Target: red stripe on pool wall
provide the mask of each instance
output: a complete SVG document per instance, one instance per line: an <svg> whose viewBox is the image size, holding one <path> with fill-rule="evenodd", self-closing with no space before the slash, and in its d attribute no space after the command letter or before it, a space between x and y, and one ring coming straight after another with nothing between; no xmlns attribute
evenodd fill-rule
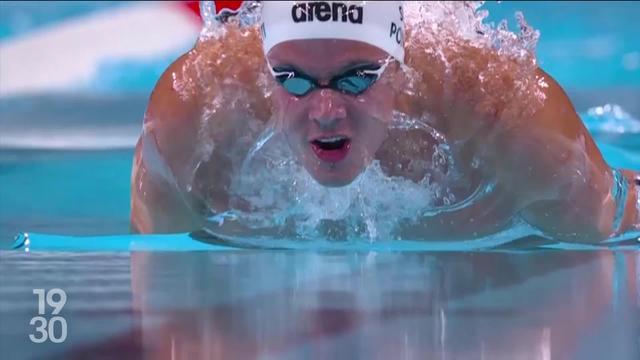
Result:
<svg viewBox="0 0 640 360"><path fill-rule="evenodd" d="M241 5L243 1L234 1L228 0L230 1L215 1L216 9L219 12L223 9L237 10Z"/></svg>
<svg viewBox="0 0 640 360"><path fill-rule="evenodd" d="M196 15L199 17L200 17L199 5L199 1L185 1L184 3L188 8L190 10Z"/></svg>
<svg viewBox="0 0 640 360"><path fill-rule="evenodd" d="M237 10L241 5L243 1L237 1L227 0L223 1L217 0L219 1L214 1L216 8L217 12L219 12L223 9ZM188 8L190 10L199 17L200 17L199 1L184 1L184 3Z"/></svg>

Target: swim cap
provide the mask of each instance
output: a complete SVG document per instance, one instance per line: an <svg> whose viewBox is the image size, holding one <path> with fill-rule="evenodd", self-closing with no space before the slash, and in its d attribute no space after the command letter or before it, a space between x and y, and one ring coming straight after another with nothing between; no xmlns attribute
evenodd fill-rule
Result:
<svg viewBox="0 0 640 360"><path fill-rule="evenodd" d="M403 14L401 1L263 1L262 6L262 36L265 55L276 45L289 40L318 39L344 39L364 42L382 49L401 62L404 62L403 31Z"/></svg>

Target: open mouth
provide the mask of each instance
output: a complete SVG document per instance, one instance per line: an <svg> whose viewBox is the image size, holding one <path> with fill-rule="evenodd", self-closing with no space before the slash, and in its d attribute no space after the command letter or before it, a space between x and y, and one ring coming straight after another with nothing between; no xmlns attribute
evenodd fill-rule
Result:
<svg viewBox="0 0 640 360"><path fill-rule="evenodd" d="M349 138L345 136L332 136L330 137L318 138L311 141L311 145L314 152L319 159L328 162L337 162L343 159L347 156L350 149L351 142Z"/></svg>

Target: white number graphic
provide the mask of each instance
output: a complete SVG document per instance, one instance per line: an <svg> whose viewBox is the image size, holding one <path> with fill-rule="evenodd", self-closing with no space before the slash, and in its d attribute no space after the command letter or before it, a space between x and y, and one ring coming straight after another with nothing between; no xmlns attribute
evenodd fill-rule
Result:
<svg viewBox="0 0 640 360"><path fill-rule="evenodd" d="M62 290L58 288L48 290L46 298L48 305L54 308L51 314L55 315L59 314L62 309L66 303L66 293ZM58 294L58 300L54 302L53 296Z"/></svg>
<svg viewBox="0 0 640 360"><path fill-rule="evenodd" d="M38 314L40 315L44 315L45 313L45 307L44 298L45 290L43 289L33 289L33 294L36 294L38 297Z"/></svg>
<svg viewBox="0 0 640 360"><path fill-rule="evenodd" d="M33 318L32 318L30 322L30 325L35 325L36 322L40 322L40 326L37 326L35 330L39 332L42 336L41 337L37 337L33 334L29 334L29 337L32 342L37 343L42 343L48 340L48 334L46 329L47 323L47 319L41 316L37 316Z"/></svg>
<svg viewBox="0 0 640 360"><path fill-rule="evenodd" d="M35 326L36 334L29 334L30 340L35 343L42 343L48 340L54 343L61 343L65 341L67 337L67 323L65 318L61 316L54 316L49 320L43 316L35 316L30 321L30 325ZM48 291L44 289L33 289L33 294L37 295L38 299L38 315L46 315L45 299L47 305L52 308L51 315L59 315L66 303L67 299L66 293L57 287Z"/></svg>
<svg viewBox="0 0 640 360"><path fill-rule="evenodd" d="M66 321L63 317L59 316L55 316L50 319L48 327L48 331L50 340L54 343L61 343L65 341L67 336L67 325ZM55 332L56 328L55 326L56 322L60 324L60 332L61 332L60 336L55 336Z"/></svg>

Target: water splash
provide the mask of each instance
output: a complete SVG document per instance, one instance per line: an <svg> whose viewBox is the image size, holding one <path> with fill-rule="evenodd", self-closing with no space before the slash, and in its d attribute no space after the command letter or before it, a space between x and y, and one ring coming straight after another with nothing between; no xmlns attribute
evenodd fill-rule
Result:
<svg viewBox="0 0 640 360"><path fill-rule="evenodd" d="M217 10L214 1L200 1L199 4L200 14L202 18L204 25L204 29L210 30L217 27L217 18L216 20Z"/></svg>
<svg viewBox="0 0 640 360"><path fill-rule="evenodd" d="M260 44L260 1L245 1L239 11L216 13L214 3L205 1L201 5L205 25L197 45L187 56L181 69L173 73L174 87L184 101L197 101L203 104L193 158L185 167L192 170L186 190L205 203L211 224L220 225L226 222L240 222L253 229L276 227L289 234L308 239L358 239L367 241L398 239L398 225L403 221L414 221L418 216L464 207L493 189L490 182L478 187L458 173L452 152L452 142L437 129L428 112L422 111L411 115L396 110L389 132L416 133L421 140L408 149L399 147L390 149L395 155L422 154L406 160L405 168L395 170L412 176L390 176L389 165L376 160L352 183L339 189L320 186L296 160L275 123L270 96L274 83L267 70ZM494 26L483 22L489 13L481 8L483 2L407 2L405 6L407 62L401 67L409 80L402 91L409 96L424 98L431 95L431 82L422 80L425 72L442 69L446 94L462 88L483 97L477 108L486 112L509 111L519 114L535 111L544 99L544 82L538 77L535 50L539 33L528 25L521 14L515 15L521 31L518 35L508 31L506 22ZM229 177L222 174L213 164L228 164ZM468 195L457 199L452 183ZM478 51L479 56L463 56L469 49ZM482 167L481 160L473 158L475 170ZM510 108L507 104L528 104L523 108ZM214 198L221 193L228 197L227 202Z"/></svg>
<svg viewBox="0 0 640 360"><path fill-rule="evenodd" d="M517 34L508 30L508 24L505 19L497 25L484 23L489 11L481 9L484 2L480 1L450 2L439 2L405 2L405 14L407 33L405 44L408 65L421 73L428 73L430 68L440 68L445 75L440 79L445 85L445 93L474 97L478 103L475 110L479 113L496 114L508 114L516 118L523 118L534 113L541 107L545 97L544 90L547 86L538 70L535 49L540 35L538 31L529 26L521 13L515 14L520 30ZM423 88L413 91L420 97L430 93L429 83L423 83Z"/></svg>
<svg viewBox="0 0 640 360"><path fill-rule="evenodd" d="M214 199L217 195L226 192L228 177L222 167L237 168L270 117L270 94L267 90L273 83L266 68L256 24L259 20L259 1L245 1L237 11L225 10L217 13L212 1L202 1L201 6L204 25L196 46L179 61L180 66L172 72L173 88L183 102L196 103L200 113L193 153L189 162L185 163L181 172L188 175L183 181L185 190L198 198L201 206L218 212L227 210L225 203Z"/></svg>
<svg viewBox="0 0 640 360"><path fill-rule="evenodd" d="M508 30L508 22L505 18L497 25L484 22L490 13L486 10L481 9L485 1L466 1L456 2L448 1L416 2L410 1L404 3L406 22L413 36L408 42L428 40L434 43L444 42L446 46L460 44L458 40L464 40L478 47L487 47L500 51L501 55L529 61L535 61L535 50L540 35L539 31L531 27L526 21L522 12L516 12L515 16L520 32L516 34ZM435 47L436 51L440 49L440 45Z"/></svg>
<svg viewBox="0 0 640 360"><path fill-rule="evenodd" d="M224 34L226 24L234 24L243 27L250 27L258 24L261 20L261 6L260 1L243 1L239 9L233 10L223 8L218 11L215 5L215 1L200 1L201 16L203 20L203 28L200 35L201 40L214 38L218 38Z"/></svg>
<svg viewBox="0 0 640 360"><path fill-rule="evenodd" d="M446 185L457 175L453 170L453 161L444 135L419 119L408 119L402 113L396 113L390 128L403 131L422 131L428 140L427 146L433 146L433 153L426 152L427 157L423 159L416 157L409 160L404 170L421 176L417 177L398 175L397 169L388 169L380 160L375 160L351 184L338 188L325 187L316 182L296 159L284 138L284 133L272 123L257 139L253 148L249 150L238 172L234 173L229 190L233 197L231 207L243 224L255 229L277 227L281 233L293 234L310 239L348 239L356 241L367 241L399 239L398 226L402 221L415 221L417 214L435 213L470 203L458 204L453 191ZM394 154L407 153L405 148L391 149Z"/></svg>

